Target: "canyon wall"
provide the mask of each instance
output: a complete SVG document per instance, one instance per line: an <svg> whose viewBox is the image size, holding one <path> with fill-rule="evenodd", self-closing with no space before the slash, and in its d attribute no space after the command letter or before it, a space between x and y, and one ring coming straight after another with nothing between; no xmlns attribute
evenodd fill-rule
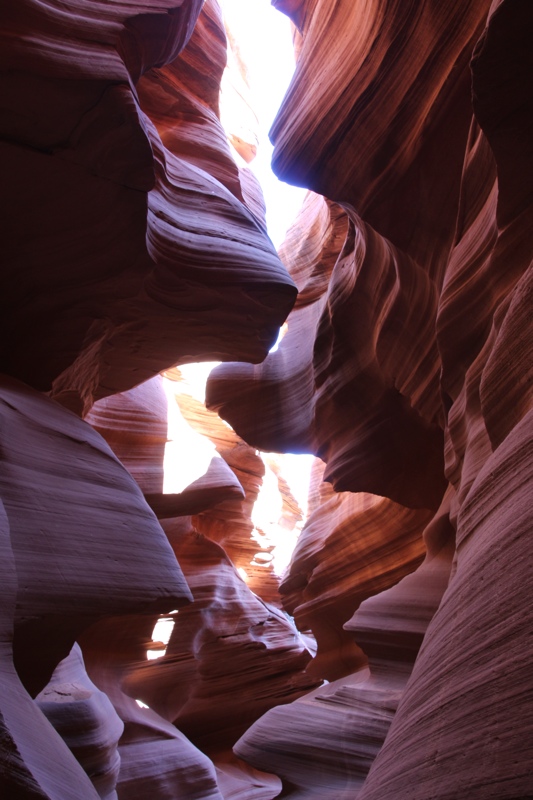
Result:
<svg viewBox="0 0 533 800"><path fill-rule="evenodd" d="M242 128L225 132L220 122L219 94L228 43L217 0L8 0L0 11L2 230L0 385L0 523L3 576L0 585L0 795L9 798L92 799L333 800L516 800L533 797L533 686L531 668L532 376L533 16L529 0L273 0L293 22L297 68L272 128L274 170L282 179L310 190L278 254L267 236L261 190L249 168L258 142ZM269 479L279 490L278 527L293 533L303 516L275 453L314 454L307 520L283 577L274 571L271 545L257 518L258 497ZM208 379L206 405L186 391L180 364L222 360ZM233 52L237 91L246 106L246 71ZM169 432L174 414L200 438ZM169 451L182 463L185 477L179 485ZM155 639L158 621L169 629L168 642ZM200 449L207 456L200 470L193 464Z"/></svg>

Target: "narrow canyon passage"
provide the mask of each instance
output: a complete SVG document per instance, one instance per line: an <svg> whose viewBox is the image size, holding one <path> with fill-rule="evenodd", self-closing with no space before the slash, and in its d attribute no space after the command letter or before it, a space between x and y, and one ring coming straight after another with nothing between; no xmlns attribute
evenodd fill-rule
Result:
<svg viewBox="0 0 533 800"><path fill-rule="evenodd" d="M524 800L533 797L533 687L531 675L532 343L533 17L530 0L272 0L272 9L262 0L5 0L0 12L2 202L1 206L0 507L0 799L13 800ZM269 125L274 173L288 186L281 190L267 170ZM266 60L267 76L259 76L256 59Z"/></svg>

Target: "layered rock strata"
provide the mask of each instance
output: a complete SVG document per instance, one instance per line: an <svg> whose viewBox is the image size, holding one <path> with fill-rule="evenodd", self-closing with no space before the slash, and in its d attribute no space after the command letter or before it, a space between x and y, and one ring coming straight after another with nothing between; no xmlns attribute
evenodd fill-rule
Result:
<svg viewBox="0 0 533 800"><path fill-rule="evenodd" d="M173 380L155 378L134 389L97 402L88 417L130 469L162 523L194 598L188 614L183 608L162 619L171 630L168 644L151 640L157 617L118 619L97 624L82 639L93 679L109 693L126 728L118 747L126 759L118 777L118 796L133 791L133 774L144 792L158 789L156 775L149 770L150 761L161 753L161 736L147 724L152 718L177 726L176 741L168 744L169 758L181 748L196 776L187 778L189 767L175 767L164 780L181 787L184 780L204 797L209 785L202 760L208 752L216 766L216 783L227 799L243 791L251 798L273 797L281 787L278 778L263 776L231 757L231 747L252 721L275 704L289 702L317 684L304 670L312 657L287 616L256 597L236 571L236 565L249 563L259 545L250 538L253 525L246 513L252 509L259 490L264 464L255 452L189 394L180 394L178 370L171 373ZM182 455L187 444L203 456L196 465L190 453L189 475L206 468L207 472L178 493L164 493L164 484L178 467L174 457ZM178 405L195 424L197 437L191 441L192 431L172 423L172 412L178 413ZM200 429L218 444L219 457L202 450ZM255 581L269 596L277 584L271 571L266 571L270 580ZM132 739L133 719L143 723L143 734ZM146 716L124 696L141 701L150 711ZM233 562L217 541L223 542L234 558ZM170 444L172 459L165 459L165 447ZM236 475L244 476L245 492ZM152 743L144 752L143 738Z"/></svg>
<svg viewBox="0 0 533 800"><path fill-rule="evenodd" d="M279 707L267 713L251 727L235 746L235 753L261 769L274 771L283 778L284 797L293 799L334 797L339 800L348 800L358 795L370 767L385 739L403 693L427 627L438 606L448 582L453 554L453 530L448 519L449 497L424 534L429 553L421 566L390 589L365 600L345 627L353 635L368 657L368 669L362 668L317 689L289 706Z"/></svg>
<svg viewBox="0 0 533 800"><path fill-rule="evenodd" d="M6 2L0 12L2 103L0 146L3 174L0 381L0 543L4 573L0 586L0 792L8 798L211 798L311 800L320 796L366 800L516 800L533 796L529 535L532 493L532 200L531 9L529 0L408 0L274 0L296 25L297 71L272 129L277 173L311 192L278 257L265 234L262 204L253 175L235 165L218 119L218 88L225 61L223 23L213 0L101 2ZM266 466L254 450L315 453L326 462L325 477L340 495L312 496L313 512L282 588L300 627L316 629L320 653L313 661L284 613L252 595L235 570L251 556L252 509ZM135 388L168 367L198 359L233 361L216 369L208 389L209 406L234 425L236 435L219 422L210 435L221 455L179 489L164 491L165 401L158 381ZM178 611L167 654L149 663L154 622ZM275 581L255 567L249 584L273 598ZM181 411L209 429L214 417L185 400ZM272 775L259 774L229 755L228 748L241 733L236 753ZM115 709L93 689L71 649L78 639L91 681ZM299 512L284 488L283 520L294 522ZM234 133L230 139L247 161L254 146ZM278 351L267 354L295 300L298 295ZM315 675L338 680L315 690Z"/></svg>
<svg viewBox="0 0 533 800"><path fill-rule="evenodd" d="M254 361L263 359L294 299L295 291L263 229L241 201L238 175L215 112L218 80L225 63L224 34L217 6L197 0L166 0L155 7L150 3L38 3L7 3L2 11L2 69L5 102L1 147L6 203L3 211L4 275L1 369L40 390L49 391L71 408L84 411L99 397L126 390L181 360L244 358ZM200 25L186 57L179 53L190 39L200 14ZM251 302L255 310L244 325L240 309Z"/></svg>
<svg viewBox="0 0 533 800"><path fill-rule="evenodd" d="M208 400L243 436L264 446L315 451L328 462L326 473L337 489L370 490L408 507L435 509L448 482L449 515L457 545L451 580L430 626L384 745L359 793L360 798L517 798L531 795L531 682L524 669L531 650L527 636L525 532L531 524L530 432L531 315L527 312L531 269L531 103L527 85L533 70L527 38L531 33L531 11L525 2L423 4L319 2L277 3L301 30L296 73L273 128L275 168L282 177L323 194L345 208L349 231L333 251L335 263L306 321L297 304L280 347L261 367L220 366L213 377ZM292 235L307 237L307 257L293 249L284 257L302 293L301 275L321 270L321 248L317 247L316 216L307 205ZM356 640L370 652L387 622L374 616L372 640L356 625ZM255 424L243 405L261 396L264 424ZM424 587L420 598L431 597L431 586Z"/></svg>
<svg viewBox="0 0 533 800"><path fill-rule="evenodd" d="M424 551L422 533L433 512L407 509L383 498L362 494L340 493L323 502L309 518L296 545L289 568L280 588L283 607L291 614L302 631L311 630L317 640L318 652L309 670L321 679L334 680L353 671L366 662L352 635L342 628L364 599L385 589L416 568L422 559Z"/></svg>

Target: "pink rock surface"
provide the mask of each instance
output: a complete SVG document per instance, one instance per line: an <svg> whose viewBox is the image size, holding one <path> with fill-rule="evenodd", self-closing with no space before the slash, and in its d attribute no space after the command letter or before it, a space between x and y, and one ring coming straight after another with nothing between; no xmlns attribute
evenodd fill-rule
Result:
<svg viewBox="0 0 533 800"><path fill-rule="evenodd" d="M12 379L3 376L0 391L0 410L2 422L2 470L0 474L0 488L9 524L18 582L14 635L15 662L20 676L30 692L35 693L44 687L58 662L68 654L77 636L95 619L109 614L163 612L189 601L190 593L164 533L134 481L103 440L90 426L52 400Z"/></svg>
<svg viewBox="0 0 533 800"><path fill-rule="evenodd" d="M125 466L144 493L161 493L163 489L165 444L168 438L168 402L164 392L161 378L158 376L125 393L120 393L101 400L94 404L85 419L106 441L117 457Z"/></svg>
<svg viewBox="0 0 533 800"><path fill-rule="evenodd" d="M434 330L437 307L437 288L415 261L376 233L351 210L347 219L334 208L326 209L310 198L287 241L304 234L306 241L284 258L300 289L299 301L288 319L288 331L277 350L269 355L262 366L222 364L210 375L206 401L248 441L265 449L314 452L327 463L326 477L337 491L363 491L386 496L398 503L415 508L437 508L445 488L442 454L442 412L438 390L439 361Z"/></svg>
<svg viewBox="0 0 533 800"><path fill-rule="evenodd" d="M124 733L119 742L120 768L117 789L118 800L142 800L147 797L175 798L188 796L194 800L223 800L218 788L215 769L209 758L198 750L181 732L151 709L140 707L134 698L127 695L122 688L125 677L138 661L146 658L146 646L154 623L153 618L132 616L109 618L96 624L84 633L81 641L87 667L92 680L107 694L124 725Z"/></svg>
<svg viewBox="0 0 533 800"><path fill-rule="evenodd" d="M165 655L157 660L140 663L131 669L123 685L128 694L140 698L163 717L173 722L197 745L210 754L229 749L249 724L268 708L280 702L288 702L316 685L316 681L305 674L305 668L311 657L293 625L282 612L268 605L252 594L221 547L198 533L183 519L163 521L163 526L186 574L194 599L189 611L182 608L175 617L175 623Z"/></svg>
<svg viewBox="0 0 533 800"><path fill-rule="evenodd" d="M79 638L91 681L107 696L124 725L116 790L113 769L103 791L122 799L266 800L280 794L298 800L522 800L533 796L530 571L532 415L532 59L531 0L373 0L274 0L296 25L297 69L272 130L278 174L325 196L310 194L278 257L264 232L262 198L252 177L234 164L218 119L218 88L225 58L220 12L212 0L21 1L4 3L0 15L2 214L0 449L2 579L0 583L0 794L10 799L95 800L98 794L83 769L31 697L41 691ZM283 588L287 607L317 632L320 653L314 664L284 612L256 598L234 570L251 559L252 508L267 470L255 449L316 453L327 462L325 475L340 495L313 489L310 520ZM208 391L210 406L235 425L236 434L199 405L184 400L182 411L210 436L222 458L182 491L163 494L161 458L168 434L158 381L128 392L166 367L199 359L232 361L215 371ZM154 621L180 607L166 656L148 663ZM87 706L53 702L49 718L74 717L73 751L87 731ZM282 521L295 520L299 510L270 457L283 497ZM96 431L62 406L85 414L102 398L88 418L119 453L138 485ZM273 596L275 581L256 570L248 584ZM278 351L266 355L295 300L294 281L300 290ZM115 741L117 721L111 713L97 741ZM254 145L232 130L230 139L248 159ZM326 670L339 681L316 690L313 676ZM227 749L242 734L236 752L254 767L231 758ZM177 563L173 550L182 558L194 603ZM143 494L162 517L172 548ZM364 657L371 671L349 674ZM138 693L154 708L138 708Z"/></svg>
<svg viewBox="0 0 533 800"><path fill-rule="evenodd" d="M310 516L297 543L289 568L280 588L283 606L294 618L300 630L313 630L319 650L308 671L323 679L334 680L355 670L365 663L365 657L351 635L342 628L364 599L391 586L407 573L413 571L423 558L424 549L422 533L433 512L407 509L388 500L370 495L343 493L335 494L320 505Z"/></svg>
<svg viewBox="0 0 533 800"><path fill-rule="evenodd" d="M266 466L260 455L214 413L207 410L204 404L191 396L184 386L184 391L176 394L176 401L184 418L194 430L206 437L214 444L217 452L231 470L244 492L244 498L234 497L213 507L205 505L205 509L196 515L193 521L197 530L222 546L237 569L245 570L248 587L265 601L280 605L279 589L280 578L267 563L257 563L256 555L261 549L262 533L256 528L261 521L253 521L254 509L265 480ZM278 490L282 498L281 516L279 522L289 530L303 517L297 502L282 475L274 455L268 458L269 468L275 473Z"/></svg>
<svg viewBox="0 0 533 800"><path fill-rule="evenodd" d="M364 601L345 627L362 647L369 659L369 669L362 669L319 688L289 706L279 707L268 712L248 730L235 746L237 755L259 768L275 772L283 778L284 796L296 800L331 797L345 800L358 796L370 767L385 739L399 703L426 630L447 586L453 553L453 531L448 521L448 500L426 532L428 556L420 567L391 588Z"/></svg>
<svg viewBox="0 0 533 800"><path fill-rule="evenodd" d="M280 348L259 368L223 364L214 375L208 398L245 438L264 447L313 451L328 461L326 475L338 489L370 490L406 506L436 509L448 481L449 518L456 533L457 549L450 585L430 627L393 725L360 796L366 798L517 798L531 795L530 679L525 677L525 653L530 653L524 597L526 564L512 567L531 516L530 443L531 303L531 119L531 11L526 2L421 4L318 2L276 3L294 19L301 32L297 71L272 131L276 146L274 162L280 176L320 192L344 207L350 224L344 244L318 249L316 219L308 203L294 229L287 265L304 294L303 276L320 270L323 251L334 259L325 261L319 301L304 314L297 301ZM419 599L436 609L431 585L420 585ZM259 398L263 414L255 420L242 409ZM375 615L376 636L387 634L387 617ZM302 798L314 787L296 781ZM254 746L261 750L261 733L254 728ZM374 647L357 628L363 649ZM412 621L416 630L416 603L409 612ZM324 755L324 781L329 765ZM521 719L513 731L511 719Z"/></svg>
<svg viewBox="0 0 533 800"><path fill-rule="evenodd" d="M117 800L115 789L120 767L117 745L124 728L108 697L93 684L87 675L80 647L76 644L69 655L55 669L50 681L36 698L36 703L86 772L102 800Z"/></svg>
<svg viewBox="0 0 533 800"><path fill-rule="evenodd" d="M156 377L125 393L120 393L95 403L86 418L104 438L139 485L147 502L159 519L199 513L212 506L216 506L225 501L241 501L244 497L243 489L234 473L221 458L213 457L204 475L193 481L181 493L165 492L164 479L165 444L169 441L168 426L169 412L168 403L161 376Z"/></svg>
<svg viewBox="0 0 533 800"><path fill-rule="evenodd" d="M255 361L263 359L294 299L295 291L266 235L242 202L217 180L232 170L232 183L239 181L215 113L203 98L213 98L223 63L224 43L213 5L207 4L191 52L179 61L179 54L191 36L203 4L197 0L179 2L112 4L70 2L59 6L26 0L3 8L2 59L6 102L1 153L5 190L11 201L3 208L4 271L5 287L2 303L2 349L0 368L41 390L50 390L71 408L87 410L95 399L132 387L178 361L233 358L240 348L242 357ZM196 83L189 84L188 102L209 118L205 136L197 141L199 158L190 159L191 126L166 148L148 114L163 128L171 106L187 102L178 78L190 81L195 68L203 70L217 64L209 90L201 80L201 96L195 96ZM173 64L158 95L151 92L148 113L142 109L145 83L160 80L148 70ZM256 311L244 325L239 309L251 302ZM197 64L200 37L204 60Z"/></svg>
<svg viewBox="0 0 533 800"><path fill-rule="evenodd" d="M0 787L2 797L18 800L24 798L31 800L96 800L98 795L85 773L63 741L25 690L14 667L12 646L17 587L15 561L11 547L9 519L0 503L0 556L5 574L0 584Z"/></svg>

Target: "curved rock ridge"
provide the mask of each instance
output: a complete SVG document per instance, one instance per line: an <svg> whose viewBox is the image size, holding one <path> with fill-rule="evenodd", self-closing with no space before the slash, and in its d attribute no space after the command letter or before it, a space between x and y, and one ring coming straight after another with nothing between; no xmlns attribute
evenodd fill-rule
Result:
<svg viewBox="0 0 533 800"><path fill-rule="evenodd" d="M226 134L220 123L219 95L222 78L227 58L226 37L219 7L213 0L206 0L186 48L176 59L162 67L151 69L141 77L136 87L142 109L155 124L163 144L168 151L207 172L228 188L239 200L243 201L237 165L231 156Z"/></svg>
<svg viewBox="0 0 533 800"><path fill-rule="evenodd" d="M426 532L426 538L430 539L427 558L417 570L386 591L364 601L346 626L369 657L369 669L362 669L319 688L289 706L274 708L253 724L235 746L235 753L258 768L274 771L283 778L285 798L334 798L345 800L358 796L370 767L384 741L400 700L426 629L440 601L448 581L453 553L453 530L449 523L447 502Z"/></svg>
<svg viewBox="0 0 533 800"><path fill-rule="evenodd" d="M259 366L223 364L213 371L208 382L207 402L249 442L264 449L315 453L328 463L324 479L331 481L337 491L358 491L381 495L409 507L437 509L446 485L443 472L442 443L443 415L439 390L440 361L434 333L438 299L436 286L418 264L380 236L351 210L345 215L310 195L288 237L286 250L280 251L300 290L298 301L287 322L288 330L278 348ZM297 248L289 249L293 238L306 241Z"/></svg>
<svg viewBox="0 0 533 800"><path fill-rule="evenodd" d="M144 495L161 519L182 566L186 565L193 594L192 614L177 613L164 617L165 625L173 625L168 646L151 640L156 617L135 617L95 625L82 641L89 653L95 681L115 698L119 690L141 700L164 719L174 724L214 758L220 790L226 798L273 798L282 786L277 776L265 776L230 757L230 747L250 722L273 705L293 699L317 683L303 671L312 656L285 614L259 600L240 577L223 549L193 528L188 517L169 518L196 510L195 525L226 545L238 563L246 565L248 586L257 585L268 596L277 589L278 581L260 563L253 574L248 563L261 545L249 537L253 522L249 517L260 488L265 465L252 448L245 445L232 430L191 395L180 391L178 368L137 388L96 403L88 416L136 475L142 488L160 488L159 493L149 492ZM206 473L178 494L164 494L164 473L176 465L163 462L165 441L174 435L178 447L183 432L172 424L172 405L179 407L193 428L214 440L222 457L212 458ZM119 797L129 792L134 777L147 792L155 779L149 768L151 758L166 758L157 742L144 749L140 738L133 749L127 748L127 761L118 778ZM94 646L102 647L107 639L121 644L121 664L116 666L112 649L91 657ZM188 773L177 766L167 779L179 786ZM128 725L120 746L123 752L128 735ZM246 496L235 474L242 474ZM288 511L288 526L295 524ZM238 674L233 692L229 687ZM145 453L148 467L142 465Z"/></svg>
<svg viewBox="0 0 533 800"><path fill-rule="evenodd" d="M188 384L179 369L166 371L164 378L158 376L127 392L103 399L95 403L86 418L106 440L143 490L145 499L159 519L194 515L194 528L221 545L239 571L245 574L248 587L264 600L279 606L279 573L276 557L276 548L281 537L293 537L298 534L303 514L283 474L282 457L274 455L263 458L214 413L207 411L204 404L192 394L198 391L194 383ZM271 536L269 530L273 525L276 536ZM173 491L177 484L181 491Z"/></svg>
<svg viewBox="0 0 533 800"><path fill-rule="evenodd" d="M531 680L526 666L530 653L527 630L526 573L530 568L523 539L531 525L531 320L530 307L533 245L531 239L532 203L517 163L530 164L531 150L522 137L525 123L533 119L533 109L526 83L532 67L530 48L524 47L525 30L531 32L531 14L525 3L493 3L487 28L477 47L473 64L474 107L478 124L474 125L466 160L460 237L450 261L439 314L439 342L443 355L443 382L449 407L446 447L447 469L458 496L453 510L457 529L456 570L441 606L432 622L400 710L361 797L368 798L428 797L514 798L531 796ZM453 731L460 731L469 745L459 756Z"/></svg>
<svg viewBox="0 0 533 800"><path fill-rule="evenodd" d="M193 429L213 443L218 453L230 469L244 492L244 498L232 497L217 505L206 503L204 509L194 516L193 523L196 530L221 545L241 575L245 574L248 587L266 602L280 606L279 585L280 579L276 561L276 549L281 541L298 534L303 514L283 474L283 458L274 454L261 456L255 449L247 444L216 414L208 410L198 397L193 397L193 388L187 385L187 379L178 369L165 374L172 379L178 379L175 399L183 417ZM275 527L275 536L269 535L269 528Z"/></svg>
<svg viewBox="0 0 533 800"><path fill-rule="evenodd" d="M2 503L0 501L0 558L5 573L0 584L0 787L2 797L44 800L97 800L98 796L88 777L65 744L28 694L22 684L13 663L13 622L15 615L18 586L15 561L10 539L10 524Z"/></svg>
<svg viewBox="0 0 533 800"><path fill-rule="evenodd" d="M273 168L282 179L313 190L337 202L348 203L381 234L420 263L431 260L432 274L441 277L447 251L453 240L457 198L461 175L465 142L471 117L468 64L475 43L483 29L490 3L486 0L454 1L444 6L434 0L415 2L343 0L334 4L326 0L310 0L299 3L277 4L292 16L295 5L303 35L293 79L270 133L274 144ZM453 126L445 123L453 116Z"/></svg>
<svg viewBox="0 0 533 800"><path fill-rule="evenodd" d="M161 378L156 377L127 392L104 398L94 404L85 419L106 441L117 457L125 466L145 495L149 493L162 493L164 484L164 464L165 446L168 440L168 402L163 387Z"/></svg>
<svg viewBox="0 0 533 800"><path fill-rule="evenodd" d="M49 683L36 697L36 703L54 728L60 735L88 775L102 800L117 800L115 788L120 767L117 745L125 727L116 713L108 697L95 686L88 678L79 645L75 644L69 655L56 667Z"/></svg>
<svg viewBox="0 0 533 800"><path fill-rule="evenodd" d="M529 650L523 639L529 617L528 588L529 560L521 555L530 525L533 416L531 411L516 427L478 473L457 520L459 539L455 572L440 607L429 628L417 663L387 740L362 791L360 798L408 797L413 798L467 796L475 798L528 798L531 794L531 749L533 716ZM468 738L468 748L457 754L457 732ZM507 581L513 582L513 591L502 591Z"/></svg>
<svg viewBox="0 0 533 800"><path fill-rule="evenodd" d="M118 800L143 800L147 797L189 797L193 800L222 800L213 763L208 757L197 749L179 730L149 707L142 707L122 690L122 684L132 666L146 658L146 648L154 623L153 617L132 615L125 617L106 618L83 633L81 644L90 677L108 696L124 725L124 732L119 742L120 770L117 785Z"/></svg>
<svg viewBox="0 0 533 800"><path fill-rule="evenodd" d="M226 49L221 13L213 0L7 0L0 11L2 201L0 324L0 678L0 796L15 800L178 800L496 800L533 798L530 544L533 474L533 368L532 17L530 0L273 0L293 20L298 67L272 131L277 173L311 191L278 256L265 233L263 201L257 183L239 160L253 157L253 142L231 129L238 165L219 123L218 96ZM293 536L302 514L275 453L317 454L308 504L311 514L278 595L269 525ZM157 373L198 359L231 361L213 372L207 400L237 432L191 395L175 397ZM317 635L318 656L312 655L281 603ZM208 441L185 437L186 421ZM180 411L182 428L172 433L170 419ZM162 621L174 626L166 649ZM269 350L291 308L277 349ZM264 495L268 483L277 489L275 503Z"/></svg>
<svg viewBox="0 0 533 800"><path fill-rule="evenodd" d="M120 393L95 403L86 418L105 439L139 485L148 504L159 519L195 514L229 500L242 501L246 495L234 473L222 458L213 457L204 450L198 460L200 464L200 477L188 484L179 492L168 491L167 484L174 485L167 473L176 469L175 457L164 463L167 444L184 449L191 446L190 438L181 443L170 416L169 402L161 375L156 377L125 393ZM195 464L191 469L191 476L199 470Z"/></svg>
<svg viewBox="0 0 533 800"><path fill-rule="evenodd" d="M213 376L208 399L244 438L266 448L314 451L329 463L325 475L337 489L370 490L408 507L436 508L449 481L449 517L458 544L450 584L428 631L394 722L359 797L364 798L514 798L531 796L530 680L524 667L531 649L527 636L525 529L531 525L531 283L532 265L531 124L531 9L526 2L477 2L442 4L355 3L312 0L301 3L275 3L292 17L301 30L298 68L273 130L276 169L284 177L323 193L345 209L349 222L344 244L337 248L321 305L304 320L297 302L280 348L260 367L221 365ZM290 770L272 735L286 709L274 724L258 722L251 730L251 762L269 770L279 758L287 796L311 797L316 788L304 780L299 748ZM414 652L421 643L417 604L397 597L408 637L402 642L382 611L380 595L362 605L381 609L356 634L370 656L376 643ZM315 219L308 206L293 239L317 239ZM305 283L297 279L317 256L309 249L302 265L286 260L301 293ZM439 600L422 580L415 595L434 612ZM292 732L304 748L310 726L303 722L301 733ZM255 418L243 409L249 401L264 412Z"/></svg>
<svg viewBox="0 0 533 800"><path fill-rule="evenodd" d="M9 524L18 582L17 605L14 627L14 648L16 668L29 691L35 693L44 687L58 662L67 655L80 632L100 616L124 613L161 613L189 602L190 592L162 529L134 481L103 440L90 426L52 400L14 380L3 375L0 386L0 409L2 429L2 451L0 489Z"/></svg>
<svg viewBox="0 0 533 800"><path fill-rule="evenodd" d="M365 663L365 656L355 644L353 636L342 628L364 599L389 587L415 568L424 557L423 530L433 515L431 511L407 509L383 498L362 494L340 493L323 502L308 518L295 548L288 571L280 587L283 606L294 618L300 630L312 630L318 645L317 655L307 671L324 679L334 680L355 670Z"/></svg>
<svg viewBox="0 0 533 800"><path fill-rule="evenodd" d="M316 680L306 675L304 670L311 657L294 626L282 612L268 605L252 594L221 547L195 531L186 518L162 521L170 542L186 574L194 599L189 612L182 608L177 615L165 655L154 661L146 661L131 668L123 683L126 693L141 699L162 716L172 722L198 746L209 754L229 749L250 723L268 708L281 702L288 702L316 685Z"/></svg>
<svg viewBox="0 0 533 800"><path fill-rule="evenodd" d="M264 231L243 203L217 180L221 178L240 196L238 174L213 107L217 80L224 63L223 35L214 5L193 0L153 4L41 3L26 0L3 9L2 57L6 104L2 132L2 167L9 203L5 208L2 334L0 368L41 390L49 390L75 411L86 411L95 399L132 387L174 363L209 358L262 360L294 300L295 291ZM187 123L168 133L172 105L190 113ZM202 19L189 54L180 57L201 11ZM214 73L209 86L199 86L197 71ZM251 304L254 310L245 325L239 309ZM195 137L203 155L191 155L191 139ZM152 114L170 148L166 148L148 114ZM147 94L148 112L142 108Z"/></svg>
<svg viewBox="0 0 533 800"><path fill-rule="evenodd" d="M271 800L279 795L283 785L277 776L266 774L254 769L234 756L223 760L219 758L216 764L218 782L225 800Z"/></svg>

